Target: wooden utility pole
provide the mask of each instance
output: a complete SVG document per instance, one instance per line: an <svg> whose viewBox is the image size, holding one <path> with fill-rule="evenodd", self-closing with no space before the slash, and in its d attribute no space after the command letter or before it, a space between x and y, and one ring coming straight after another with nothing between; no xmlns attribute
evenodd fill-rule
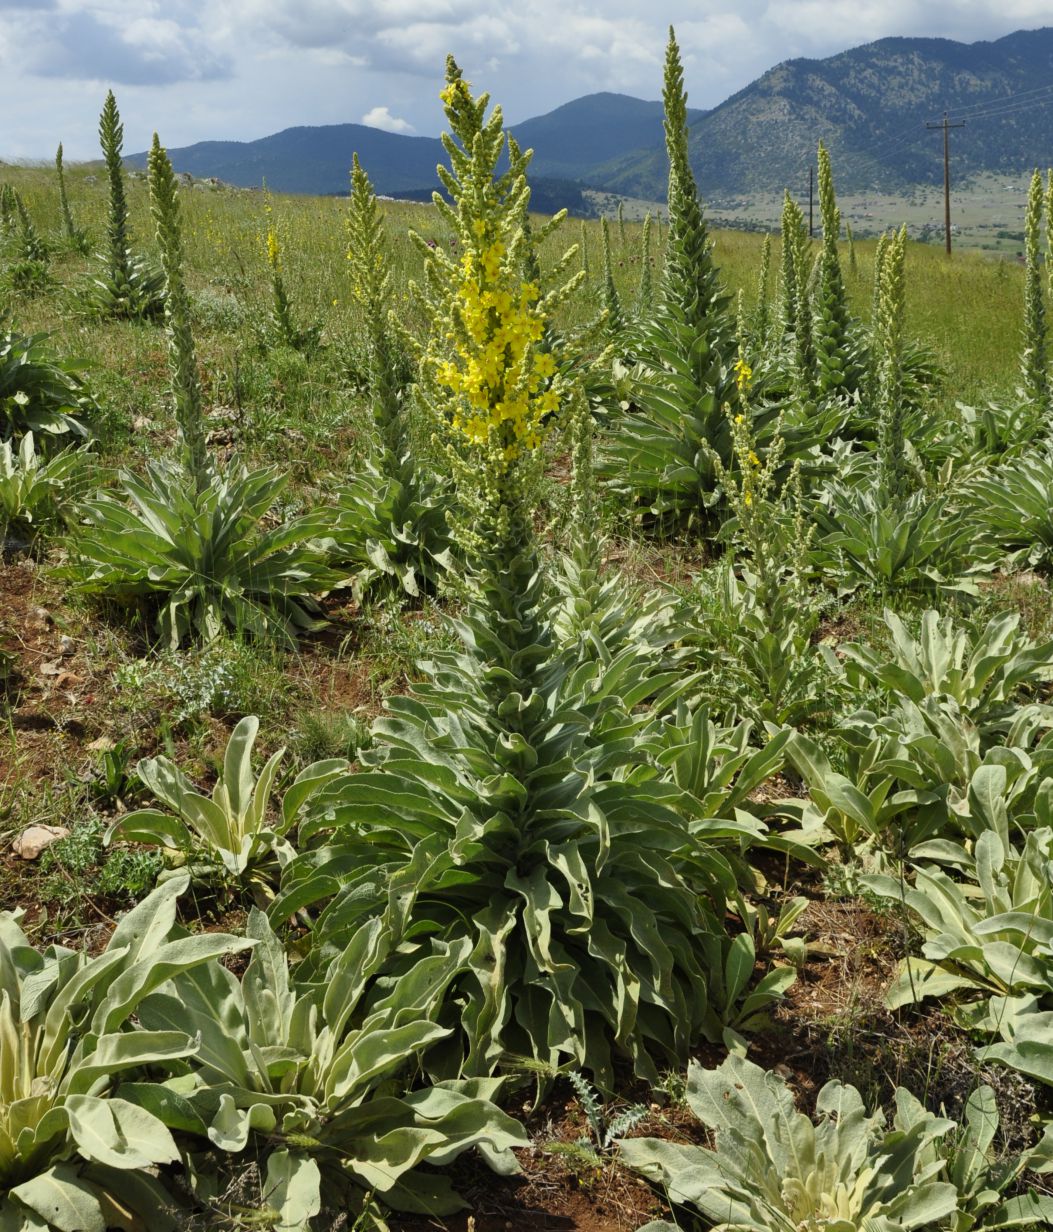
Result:
<svg viewBox="0 0 1053 1232"><path fill-rule="evenodd" d="M953 124L949 123L948 115L945 111L942 122L936 123L927 123L926 127L931 130L942 129L944 136L944 189L945 241L946 252L949 257L952 251L951 234L949 150L949 131L953 128L961 128L965 126L964 122Z"/></svg>
<svg viewBox="0 0 1053 1232"><path fill-rule="evenodd" d="M811 164L809 167L809 238L814 237L813 206L813 168Z"/></svg>

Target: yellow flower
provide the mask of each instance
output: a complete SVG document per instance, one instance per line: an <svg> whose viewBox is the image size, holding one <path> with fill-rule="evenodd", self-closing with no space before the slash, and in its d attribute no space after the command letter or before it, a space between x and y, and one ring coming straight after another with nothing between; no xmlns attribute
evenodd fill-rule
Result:
<svg viewBox="0 0 1053 1232"><path fill-rule="evenodd" d="M544 378L551 377L556 372L556 365L553 356L547 352L543 352L537 355L534 365L534 369L538 376Z"/></svg>
<svg viewBox="0 0 1053 1232"><path fill-rule="evenodd" d="M752 505L752 494L750 491L746 491L743 497L743 501L744 505L748 508Z"/></svg>
<svg viewBox="0 0 1053 1232"><path fill-rule="evenodd" d="M744 393L748 388L753 376L753 371L743 358L739 357L734 364L734 370L736 378L736 383L740 394Z"/></svg>
<svg viewBox="0 0 1053 1232"><path fill-rule="evenodd" d="M748 459L752 466L759 468L761 464L757 455L753 450L749 450Z"/></svg>
<svg viewBox="0 0 1053 1232"><path fill-rule="evenodd" d="M269 228L267 234L267 252L269 263L274 270L278 269L280 264L280 249L278 237L274 228Z"/></svg>

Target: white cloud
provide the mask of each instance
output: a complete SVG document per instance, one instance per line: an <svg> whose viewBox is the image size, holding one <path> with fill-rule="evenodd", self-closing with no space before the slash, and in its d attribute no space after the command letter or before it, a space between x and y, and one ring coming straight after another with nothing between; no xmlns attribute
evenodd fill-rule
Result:
<svg viewBox="0 0 1053 1232"><path fill-rule="evenodd" d="M398 134L409 134L415 132L414 128L407 120L392 115L387 106L375 106L361 117L361 123L367 126Z"/></svg>
<svg viewBox="0 0 1053 1232"><path fill-rule="evenodd" d="M690 104L712 108L779 61L798 56L822 57L890 34L942 36L966 41L997 38L1016 29L1053 22L1048 0L809 0L674 0L653 11L633 0L539 0L517 6L496 0L154 0L0 0L0 155L35 151L46 157L61 137L71 158L96 155L95 123L106 85L117 89L131 149L143 149L155 126L171 148L210 138L253 139L290 126L340 123L361 115L374 127L436 135L444 123L438 98L447 51L453 53L476 90L489 90L513 123L545 112L583 94L605 90L659 98L667 23L675 23L683 50Z"/></svg>

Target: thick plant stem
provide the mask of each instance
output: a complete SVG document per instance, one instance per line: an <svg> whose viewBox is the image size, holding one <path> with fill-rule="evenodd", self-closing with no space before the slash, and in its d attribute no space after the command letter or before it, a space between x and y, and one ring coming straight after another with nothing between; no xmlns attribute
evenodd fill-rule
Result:
<svg viewBox="0 0 1053 1232"><path fill-rule="evenodd" d="M152 210L165 280L165 320L176 415L189 467L199 493L205 490L211 481L211 470L207 450L201 389L197 366L195 345L190 323L189 303L182 271L182 242L176 182L171 163L155 132L148 162L148 173Z"/></svg>

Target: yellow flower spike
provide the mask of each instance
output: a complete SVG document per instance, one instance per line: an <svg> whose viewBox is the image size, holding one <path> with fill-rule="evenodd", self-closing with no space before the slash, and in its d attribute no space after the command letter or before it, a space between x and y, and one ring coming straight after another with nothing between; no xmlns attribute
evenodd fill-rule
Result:
<svg viewBox="0 0 1053 1232"><path fill-rule="evenodd" d="M266 241L268 261L273 269L278 269L280 264L280 247L278 237L274 227L269 227L267 234Z"/></svg>

